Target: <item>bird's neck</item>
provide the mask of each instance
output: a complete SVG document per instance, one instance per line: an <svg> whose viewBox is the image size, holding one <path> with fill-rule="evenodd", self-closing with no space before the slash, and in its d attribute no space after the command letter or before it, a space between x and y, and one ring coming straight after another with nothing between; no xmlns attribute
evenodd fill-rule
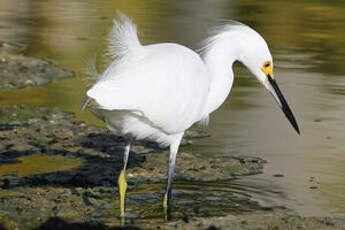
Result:
<svg viewBox="0 0 345 230"><path fill-rule="evenodd" d="M232 66L235 61L238 60L236 47L224 49L223 44L219 43L208 50L203 54L203 59L208 69L210 77L210 86L209 93L206 105L206 109L205 113L209 114L221 106L230 92L233 82L233 75Z"/></svg>

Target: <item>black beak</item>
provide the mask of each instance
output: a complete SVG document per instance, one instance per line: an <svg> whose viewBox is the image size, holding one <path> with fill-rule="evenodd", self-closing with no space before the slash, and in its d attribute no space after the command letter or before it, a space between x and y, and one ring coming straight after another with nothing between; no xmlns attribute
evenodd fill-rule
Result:
<svg viewBox="0 0 345 230"><path fill-rule="evenodd" d="M268 74L267 77L270 84L273 89L271 92L283 111L285 115L298 134L300 134L299 128L294 116L290 108L282 94L275 80Z"/></svg>

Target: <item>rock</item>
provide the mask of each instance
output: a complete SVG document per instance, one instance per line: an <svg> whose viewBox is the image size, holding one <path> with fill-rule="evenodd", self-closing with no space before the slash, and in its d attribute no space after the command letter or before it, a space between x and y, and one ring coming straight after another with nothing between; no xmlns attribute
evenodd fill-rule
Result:
<svg viewBox="0 0 345 230"><path fill-rule="evenodd" d="M2 42L0 46L0 89L13 89L26 87L43 85L48 83L51 79L72 77L75 75L70 71L64 70L55 66L48 62L37 58L29 57L19 54L15 54L14 50L19 50L19 48L9 48L12 46Z"/></svg>

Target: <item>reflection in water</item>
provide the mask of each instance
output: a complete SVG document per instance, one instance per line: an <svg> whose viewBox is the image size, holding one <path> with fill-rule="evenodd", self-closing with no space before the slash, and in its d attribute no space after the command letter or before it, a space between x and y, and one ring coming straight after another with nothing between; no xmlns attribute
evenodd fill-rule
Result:
<svg viewBox="0 0 345 230"><path fill-rule="evenodd" d="M48 86L0 92L1 105L22 104L40 106L54 106L77 113L77 118L96 123L95 119L87 113L79 114L79 108L87 86L82 80L88 59L99 56L99 67L103 69L106 61L101 55L104 44L103 40L109 28L116 9L120 9L133 17L138 24L140 36L145 43L169 41L174 41L195 48L205 35L209 26L219 19L236 19L248 24L261 33L270 44L275 61L275 75L283 92L290 104L301 127L301 136L297 136L281 113L273 100L240 64L235 64L235 81L231 96L217 112L211 116L211 124L209 130L212 136L195 142L193 146L185 147L181 150L201 153L206 157L225 157L230 154L255 155L268 160L264 174L236 181L234 189L240 191L244 189L265 205L284 206L305 215L325 215L344 216L345 183L342 177L345 173L344 118L345 54L345 41L344 37L345 15L343 11L345 2L339 1L316 2L306 1L228 1L224 0L210 1L202 0L196 4L192 1L150 1L146 0L116 1L110 0L90 1L68 1L0 0L0 33L1 39L26 45L28 54L52 60L61 66L75 71L78 76L73 79L55 80ZM214 186L227 187L227 183ZM272 177L281 173L284 177Z"/></svg>

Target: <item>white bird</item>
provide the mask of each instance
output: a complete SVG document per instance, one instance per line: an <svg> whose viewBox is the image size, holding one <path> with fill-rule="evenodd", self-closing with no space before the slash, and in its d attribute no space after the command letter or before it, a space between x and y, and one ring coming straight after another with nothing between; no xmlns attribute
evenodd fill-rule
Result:
<svg viewBox="0 0 345 230"><path fill-rule="evenodd" d="M135 139L147 139L155 141L162 145L170 145L168 180L163 202L165 213L169 210L174 172L175 160L181 140L185 131L198 121L207 125L210 114L222 105L231 90L233 79L232 65L236 61L242 62L253 74L257 79L274 97L295 129L299 134L299 128L293 115L274 79L272 58L266 42L257 32L245 25L235 22L228 22L215 29L215 33L205 41L205 45L200 54L184 46L173 43L165 43L142 45L137 37L137 27L126 15L119 13L121 20L114 20L114 25L110 35L108 51L115 59L100 76L96 83L88 91L81 109L86 107L91 98L96 102L96 107L89 107L95 115L106 123L107 127L115 134L123 136L127 141L124 156L124 167L118 179L120 198L121 216L124 217L124 199L127 186L125 175L131 141Z"/></svg>

